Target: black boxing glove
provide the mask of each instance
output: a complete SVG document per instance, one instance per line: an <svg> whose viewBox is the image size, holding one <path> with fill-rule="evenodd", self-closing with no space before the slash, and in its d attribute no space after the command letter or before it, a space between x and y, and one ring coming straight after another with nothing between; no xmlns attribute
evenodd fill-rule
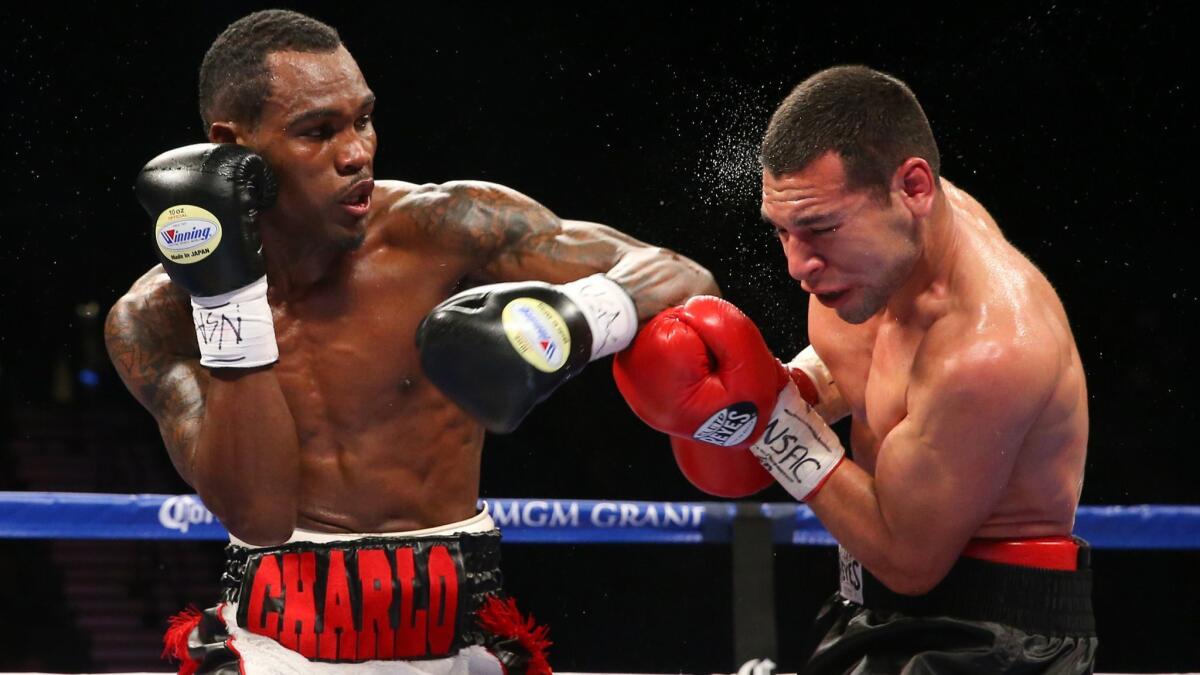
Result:
<svg viewBox="0 0 1200 675"><path fill-rule="evenodd" d="M459 293L438 305L421 323L417 331L417 344L424 372L441 391L491 431L503 433L513 431L535 405L549 396L556 388L580 371L588 362L624 349L636 334L638 321L633 299L615 282L600 274L559 286L538 282L505 283L482 286Z"/></svg>
<svg viewBox="0 0 1200 675"><path fill-rule="evenodd" d="M196 144L169 151L151 160L138 174L134 192L145 210L155 219L154 234L157 254L171 280L190 292L202 364L211 367L254 367L273 363L278 357L270 308L267 302L267 285L256 218L260 212L273 206L277 190L276 181L264 159L247 148L233 144Z"/></svg>

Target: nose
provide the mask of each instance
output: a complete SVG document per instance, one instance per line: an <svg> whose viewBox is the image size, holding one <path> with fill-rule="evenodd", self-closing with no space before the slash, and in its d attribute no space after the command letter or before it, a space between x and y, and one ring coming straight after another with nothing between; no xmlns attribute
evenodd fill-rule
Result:
<svg viewBox="0 0 1200 675"><path fill-rule="evenodd" d="M368 138L356 132L343 143L336 158L339 175L351 176L357 174L370 164L373 157L375 144L373 138Z"/></svg>
<svg viewBox="0 0 1200 675"><path fill-rule="evenodd" d="M789 275L797 281L806 282L811 286L815 280L826 267L826 262L821 256L817 254L813 247L800 236L786 235L780 238L788 264Z"/></svg>

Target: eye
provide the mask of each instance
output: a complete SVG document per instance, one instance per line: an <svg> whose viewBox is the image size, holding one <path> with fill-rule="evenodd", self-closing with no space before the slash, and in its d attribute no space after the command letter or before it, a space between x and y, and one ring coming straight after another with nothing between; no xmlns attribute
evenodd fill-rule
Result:
<svg viewBox="0 0 1200 675"><path fill-rule="evenodd" d="M332 126L322 125L304 132L300 135L303 137L315 139L325 139L330 138L333 134Z"/></svg>
<svg viewBox="0 0 1200 675"><path fill-rule="evenodd" d="M373 119L373 114L367 114L358 118L355 122L355 128L361 131L368 128L372 125Z"/></svg>

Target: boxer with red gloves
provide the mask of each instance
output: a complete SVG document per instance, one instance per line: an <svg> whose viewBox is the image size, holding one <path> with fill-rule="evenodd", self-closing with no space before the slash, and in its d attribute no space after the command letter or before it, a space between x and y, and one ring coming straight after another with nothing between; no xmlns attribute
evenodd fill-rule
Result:
<svg viewBox="0 0 1200 675"><path fill-rule="evenodd" d="M682 471L705 492L731 496L751 494L772 478L809 506L839 543L841 588L822 609L808 660L799 669L806 674L1090 672L1097 649L1085 543L1070 536L1083 479L1088 433L1087 397L1084 372L1063 306L1046 277L1006 240L988 212L973 198L940 176L938 148L921 107L904 83L867 67L851 66L823 70L799 85L775 111L763 141L761 218L778 236L790 274L809 293L808 334L813 346L800 357L832 396L815 395L819 407L841 398L850 414L851 460L827 425L839 413L811 410L796 379L771 355L751 321L725 302L702 297L667 311L646 325L615 365L616 380L635 413L670 435Z"/></svg>

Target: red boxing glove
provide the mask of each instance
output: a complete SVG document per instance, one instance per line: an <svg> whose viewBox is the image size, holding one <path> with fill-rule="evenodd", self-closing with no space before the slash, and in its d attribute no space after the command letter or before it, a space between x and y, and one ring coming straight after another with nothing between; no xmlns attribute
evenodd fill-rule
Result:
<svg viewBox="0 0 1200 675"><path fill-rule="evenodd" d="M752 454L678 436L670 436L674 456L682 473L697 488L711 495L727 498L739 498L754 494L764 489L774 482L774 477L764 469L759 459ZM817 387L805 372L798 369L788 368L788 372L806 403L816 406L818 399Z"/></svg>
<svg viewBox="0 0 1200 675"><path fill-rule="evenodd" d="M648 425L665 433L728 447L747 447L763 430L778 393L788 379L786 371L769 350L756 326L732 304L713 296L697 296L679 306L662 311L641 329L633 343L614 360L614 376L618 387L633 410Z"/></svg>
<svg viewBox="0 0 1200 675"><path fill-rule="evenodd" d="M790 373L771 353L754 323L730 303L715 297L701 296L659 314L643 327L630 347L617 355L613 366L617 386L635 413L650 426L685 441L672 440L681 471L700 489L719 496L745 496L766 487L770 475L801 501L812 495L845 454L835 436L801 396L815 398L816 390L801 372ZM803 392L796 387L795 376L805 388ZM750 447L750 454L734 449ZM762 464L756 472L750 462Z"/></svg>
<svg viewBox="0 0 1200 675"><path fill-rule="evenodd" d="M672 435L670 439L674 455L681 472L696 487L706 493L723 498L739 498L757 493L773 483L775 479L762 466L757 458L748 451L722 447Z"/></svg>

